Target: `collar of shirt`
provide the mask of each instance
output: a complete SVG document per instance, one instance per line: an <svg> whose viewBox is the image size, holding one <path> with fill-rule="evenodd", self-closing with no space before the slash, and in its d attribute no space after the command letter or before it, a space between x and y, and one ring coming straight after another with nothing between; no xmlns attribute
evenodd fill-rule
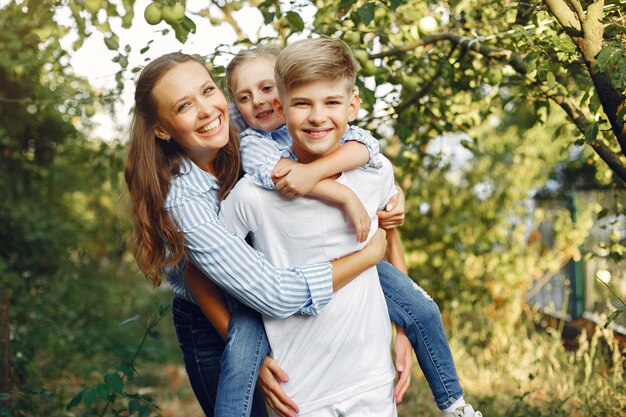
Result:
<svg viewBox="0 0 626 417"><path fill-rule="evenodd" d="M200 192L206 193L212 189L219 190L219 185L217 179L211 174L201 169L187 157L182 156L179 172L179 178L190 187Z"/></svg>

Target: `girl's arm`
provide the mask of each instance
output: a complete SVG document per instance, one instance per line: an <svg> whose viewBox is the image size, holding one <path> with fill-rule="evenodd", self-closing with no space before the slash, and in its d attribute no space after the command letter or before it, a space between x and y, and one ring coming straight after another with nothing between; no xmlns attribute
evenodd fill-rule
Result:
<svg viewBox="0 0 626 417"><path fill-rule="evenodd" d="M286 197L291 198L297 195L311 195L341 205L353 224L356 232L358 242L364 242L370 232L371 220L359 197L349 188L328 178L342 172L354 169L365 164L369 159L369 154L365 146L352 140L330 154L309 164L302 164L286 158L281 158L272 175L277 190L281 191Z"/></svg>
<svg viewBox="0 0 626 417"><path fill-rule="evenodd" d="M230 318L230 313L226 306L217 286L211 280L207 279L201 271L191 263L186 265L184 272L184 278L185 282L192 292L200 308L224 341L228 333L228 326Z"/></svg>
<svg viewBox="0 0 626 417"><path fill-rule="evenodd" d="M387 239L388 243L386 253L386 260L406 275L408 274L408 270L405 259L401 239L397 229L393 229L387 230Z"/></svg>
<svg viewBox="0 0 626 417"><path fill-rule="evenodd" d="M191 290L200 308L222 338L226 341L229 327L230 313L226 306L217 286L192 264L188 264L185 268L184 275L185 282ZM281 387L280 382L285 382L289 379L286 374L271 357L267 356L260 368L258 378L272 408L277 411L286 412L293 416L290 410L299 411L297 406ZM239 339L238 343L246 343L246 340Z"/></svg>
<svg viewBox="0 0 626 417"><path fill-rule="evenodd" d="M326 196L322 190L316 190L315 186L322 180L343 172L355 169L367 163L371 157L366 147L357 141L351 141L339 147L336 151L313 162L306 164L301 164L291 160L281 159L272 172L272 177L278 190L288 197L311 194L334 202L332 195Z"/></svg>

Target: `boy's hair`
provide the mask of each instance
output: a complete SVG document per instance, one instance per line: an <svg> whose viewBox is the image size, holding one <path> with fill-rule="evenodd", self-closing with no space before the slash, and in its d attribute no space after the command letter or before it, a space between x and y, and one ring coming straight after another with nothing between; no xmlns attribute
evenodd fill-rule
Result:
<svg viewBox="0 0 626 417"><path fill-rule="evenodd" d="M278 57L275 67L275 77L278 90L281 96L295 87L304 83L321 80L345 80L347 92L351 92L354 86L357 74L361 67L359 63L354 57L348 45L339 39L319 38L315 39L305 39L294 42L285 48Z"/></svg>
<svg viewBox="0 0 626 417"><path fill-rule="evenodd" d="M264 45L253 48L245 49L240 51L235 55L226 68L226 84L229 92L234 101L235 97L235 93L234 89L236 80L236 71L240 66L249 61L260 58L264 58L271 62L275 62L280 53L280 49L273 45Z"/></svg>

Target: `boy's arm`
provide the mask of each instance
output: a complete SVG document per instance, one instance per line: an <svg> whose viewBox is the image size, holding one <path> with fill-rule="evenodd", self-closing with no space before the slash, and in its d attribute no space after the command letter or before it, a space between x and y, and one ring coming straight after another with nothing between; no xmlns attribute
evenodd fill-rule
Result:
<svg viewBox="0 0 626 417"><path fill-rule="evenodd" d="M188 263L185 268L184 273L184 280L191 290L200 308L224 341L228 333L228 325L230 318L230 313L226 306L217 286L210 280L205 277L203 273L192 264Z"/></svg>

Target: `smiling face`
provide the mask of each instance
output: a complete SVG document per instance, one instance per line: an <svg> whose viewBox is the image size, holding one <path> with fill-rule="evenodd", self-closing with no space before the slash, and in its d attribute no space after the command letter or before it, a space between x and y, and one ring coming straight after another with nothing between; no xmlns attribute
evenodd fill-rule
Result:
<svg viewBox="0 0 626 417"><path fill-rule="evenodd" d="M236 70L236 76L232 87L235 102L244 119L249 126L262 131L271 131L276 129L284 124L284 119L275 112L273 106L273 102L278 96L274 78L274 59L263 57L259 57L247 61L241 64Z"/></svg>
<svg viewBox="0 0 626 417"><path fill-rule="evenodd" d="M210 76L206 68L196 61L188 61L177 65L168 71L156 84L152 92L157 108L158 123L154 134L159 138L165 140L173 139L184 150L188 157L202 169L212 172L212 163L219 150L228 143L229 138L227 102L224 96Z"/></svg>
<svg viewBox="0 0 626 417"><path fill-rule="evenodd" d="M301 84L287 91L275 105L278 113L284 115L289 133L293 140L292 149L302 163L308 163L330 153L339 147L339 142L349 123L355 119L360 103L356 93L348 91L345 79L331 80L322 79Z"/></svg>

